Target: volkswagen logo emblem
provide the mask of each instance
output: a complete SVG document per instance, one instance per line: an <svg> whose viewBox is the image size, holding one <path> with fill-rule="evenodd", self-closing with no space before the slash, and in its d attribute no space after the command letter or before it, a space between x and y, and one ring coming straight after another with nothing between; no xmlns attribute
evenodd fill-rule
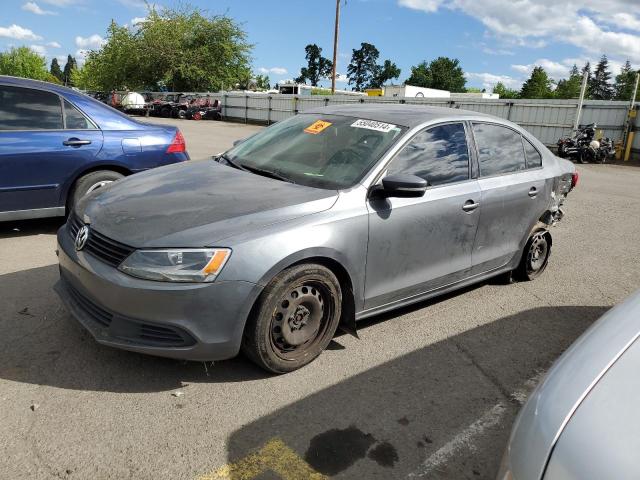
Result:
<svg viewBox="0 0 640 480"><path fill-rule="evenodd" d="M74 243L75 244L75 248L78 252L83 249L87 241L89 234L89 226L85 225L80 228L76 235Z"/></svg>

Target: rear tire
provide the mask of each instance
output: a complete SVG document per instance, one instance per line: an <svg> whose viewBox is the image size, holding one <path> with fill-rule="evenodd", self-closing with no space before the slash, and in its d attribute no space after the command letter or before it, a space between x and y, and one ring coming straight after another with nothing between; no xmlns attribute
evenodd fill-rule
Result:
<svg viewBox="0 0 640 480"><path fill-rule="evenodd" d="M78 201L86 195L115 181L124 178L124 175L114 171L108 170L99 170L97 171L91 172L79 178L76 182L69 196L68 209L70 211L74 208Z"/></svg>
<svg viewBox="0 0 640 480"><path fill-rule="evenodd" d="M264 289L253 308L243 335L242 350L249 359L266 370L275 373L286 373L302 367L317 358L327 346L333 337L338 326L341 313L342 296L339 281L333 273L323 266L315 264L303 264L291 267L279 273Z"/></svg>
<svg viewBox="0 0 640 480"><path fill-rule="evenodd" d="M514 278L520 281L528 281L533 280L542 274L547 267L549 258L551 253L551 240L550 233L545 230L538 230L532 234L525 246L520 263L514 272Z"/></svg>

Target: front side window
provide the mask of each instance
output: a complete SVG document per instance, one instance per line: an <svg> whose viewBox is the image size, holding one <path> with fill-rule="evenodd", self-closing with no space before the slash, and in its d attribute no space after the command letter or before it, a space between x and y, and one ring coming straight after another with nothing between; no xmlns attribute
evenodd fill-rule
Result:
<svg viewBox="0 0 640 480"><path fill-rule="evenodd" d="M523 136L524 141L524 145L526 156L526 162L527 168L536 168L542 166L542 159L541 155L535 147Z"/></svg>
<svg viewBox="0 0 640 480"><path fill-rule="evenodd" d="M0 130L54 130L63 128L62 106L59 97L52 93L33 89L9 86L0 86Z"/></svg>
<svg viewBox="0 0 640 480"><path fill-rule="evenodd" d="M520 171L526 169L525 157L521 135L517 132L509 128L498 125L477 123L473 125L473 131L479 154L480 175L484 177Z"/></svg>
<svg viewBox="0 0 640 480"><path fill-rule="evenodd" d="M65 128L74 130L87 129L91 129L95 128L81 112L74 106L66 100L64 100L65 116Z"/></svg>
<svg viewBox="0 0 640 480"><path fill-rule="evenodd" d="M352 187L365 176L381 157L402 135L407 129L402 126L349 116L303 113L277 123L239 144L224 154L221 158L243 169L259 174L276 177L296 183L317 188L340 189Z"/></svg>
<svg viewBox="0 0 640 480"><path fill-rule="evenodd" d="M430 185L434 186L457 182L469 179L469 155L464 126L460 123L436 126L417 134L394 158L388 170L388 174L412 174L427 180Z"/></svg>

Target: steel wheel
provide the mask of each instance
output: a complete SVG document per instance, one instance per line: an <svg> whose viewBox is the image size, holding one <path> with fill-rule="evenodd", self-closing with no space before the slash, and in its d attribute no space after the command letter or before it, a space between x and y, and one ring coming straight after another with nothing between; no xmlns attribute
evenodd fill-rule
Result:
<svg viewBox="0 0 640 480"><path fill-rule="evenodd" d="M551 238L548 231L542 230L532 235L526 245L521 262L516 272L519 279L524 280L532 280L541 274L545 269L548 263L551 249Z"/></svg>
<svg viewBox="0 0 640 480"><path fill-rule="evenodd" d="M327 289L321 284L314 282L309 282L292 288L283 296L272 317L270 341L273 349L282 358L288 360L296 359L321 338L328 325L328 314L331 310L330 305L332 301Z"/></svg>
<svg viewBox="0 0 640 480"><path fill-rule="evenodd" d="M340 319L342 300L340 284L333 272L321 265L311 264L295 265L279 273L265 288L254 306L243 335L242 350L253 361L265 369L275 373L282 373L291 371L301 367L314 360L326 347L333 337Z"/></svg>

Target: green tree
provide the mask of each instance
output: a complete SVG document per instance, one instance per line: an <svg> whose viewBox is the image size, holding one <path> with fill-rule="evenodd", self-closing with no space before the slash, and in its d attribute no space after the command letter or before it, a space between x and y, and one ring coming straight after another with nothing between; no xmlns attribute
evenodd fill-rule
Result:
<svg viewBox="0 0 640 480"><path fill-rule="evenodd" d="M93 78L101 90L157 88L161 84L174 91L203 91L233 88L239 84L246 84L251 77L250 56L252 45L247 42L245 32L228 16L210 16L205 11L186 5L174 9L166 8L158 10L153 6L149 6L145 21L138 24L135 32L112 22L107 31L106 42L100 49L88 53L82 74L86 78Z"/></svg>
<svg viewBox="0 0 640 480"><path fill-rule="evenodd" d="M322 56L322 48L315 44L310 44L305 47L305 58L307 62L307 67L301 67L300 76L294 80L298 83L305 83L309 81L311 85L315 87L322 79L327 77L332 73L333 63L328 59Z"/></svg>
<svg viewBox="0 0 640 480"><path fill-rule="evenodd" d="M360 49L352 49L352 54L351 61L347 68L348 83L354 85L352 89L355 91L361 91L376 84L382 71L382 67L378 66L377 62L379 55L379 50L373 44L362 42Z"/></svg>
<svg viewBox="0 0 640 480"><path fill-rule="evenodd" d="M430 88L432 84L432 77L429 65L425 60L417 65L411 67L411 74L405 83L409 85L427 88Z"/></svg>
<svg viewBox="0 0 640 480"><path fill-rule="evenodd" d="M54 57L51 62L50 71L51 74L61 82L62 82L63 78L63 72L58 62L57 58Z"/></svg>
<svg viewBox="0 0 640 480"><path fill-rule="evenodd" d="M610 81L612 76L610 71L607 56L603 55L600 60L588 85L589 95L591 99L598 100L609 100L613 98L614 91Z"/></svg>
<svg viewBox="0 0 640 480"><path fill-rule="evenodd" d="M135 36L129 29L118 25L112 20L107 30L106 43L101 49L88 52L83 69L82 75L78 75L74 78L81 77L86 82L91 78L95 79L95 83L99 85L101 90L109 91L140 87L144 82L141 77L148 71L146 65L142 65L140 61L140 49Z"/></svg>
<svg viewBox="0 0 640 480"><path fill-rule="evenodd" d="M453 59L446 57L439 57L428 64L425 61L412 68L412 75L406 80L406 84L411 85L429 88L445 90L456 93L465 92L466 79L458 59Z"/></svg>
<svg viewBox="0 0 640 480"><path fill-rule="evenodd" d="M521 98L534 99L552 98L553 94L551 89L552 83L545 70L539 66L535 66L530 77L523 85L520 94Z"/></svg>
<svg viewBox="0 0 640 480"><path fill-rule="evenodd" d="M620 74L615 77L615 100L630 100L634 89L637 72L633 70L629 61L627 60L625 64L621 69Z"/></svg>
<svg viewBox="0 0 640 480"><path fill-rule="evenodd" d="M63 76L62 81L64 85L69 86L74 86L72 82L71 77L72 72L77 66L76 59L69 54L63 72Z"/></svg>
<svg viewBox="0 0 640 480"><path fill-rule="evenodd" d="M256 88L259 90L269 90L270 88L270 80L268 75L257 75L255 78Z"/></svg>
<svg viewBox="0 0 640 480"><path fill-rule="evenodd" d="M568 79L563 79L559 81L554 95L556 98L563 99L572 99L579 98L582 84L582 76L576 65L574 63Z"/></svg>
<svg viewBox="0 0 640 480"><path fill-rule="evenodd" d="M502 82L497 82L493 89L493 93L498 94L501 99L516 99L520 96L517 90L507 88Z"/></svg>
<svg viewBox="0 0 640 480"><path fill-rule="evenodd" d="M381 88L384 84L393 79L396 79L400 76L401 72L400 68L396 67L398 66L390 60L385 60L382 65L377 65L376 71L374 76L370 83L369 82L368 88Z"/></svg>
<svg viewBox="0 0 640 480"><path fill-rule="evenodd" d="M20 47L13 47L6 52L0 53L0 75L9 75L19 77L50 81L52 78L47 69L45 59L26 46Z"/></svg>

